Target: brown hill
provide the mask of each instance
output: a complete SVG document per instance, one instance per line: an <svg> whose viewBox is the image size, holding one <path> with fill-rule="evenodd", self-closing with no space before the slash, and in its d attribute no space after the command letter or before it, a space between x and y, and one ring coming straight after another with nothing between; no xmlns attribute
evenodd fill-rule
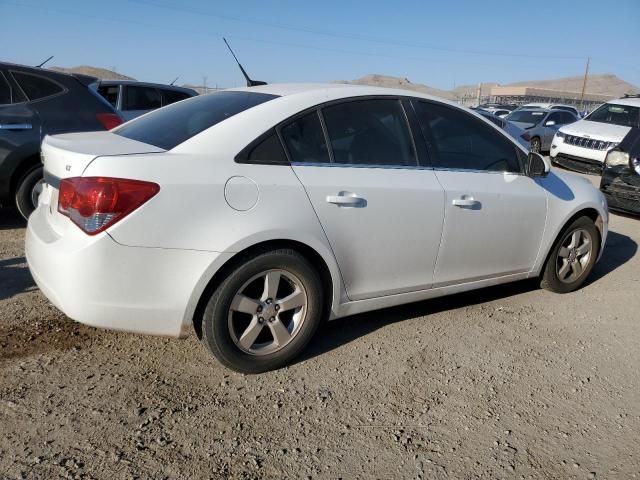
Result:
<svg viewBox="0 0 640 480"><path fill-rule="evenodd" d="M453 93L448 91L442 90L422 84L412 82L406 78L402 78L376 74L370 74L355 80L348 81L346 80L337 81L336 83L341 83L363 85L377 86L391 88L397 88L416 91L430 95L453 100L455 97Z"/></svg>
<svg viewBox="0 0 640 480"><path fill-rule="evenodd" d="M400 88L417 91L447 99L460 100L464 98L476 98L478 85L461 85L450 91L441 90L427 85L412 82L404 78L372 74L353 81L342 81L338 83L345 83ZM612 95L618 97L628 93L640 93L640 88L625 81L612 74L603 74L599 75L589 75L585 93ZM512 83L504 85L515 85L578 92L582 89L583 76L577 76L548 80L535 80ZM492 82L482 82L482 97L490 94L491 88L500 84Z"/></svg>
<svg viewBox="0 0 640 480"><path fill-rule="evenodd" d="M116 72L103 68L88 66L80 66L67 68L54 66L49 68L52 70L59 71L65 73L75 73L92 76L100 79L117 80L135 80L135 78L120 74Z"/></svg>

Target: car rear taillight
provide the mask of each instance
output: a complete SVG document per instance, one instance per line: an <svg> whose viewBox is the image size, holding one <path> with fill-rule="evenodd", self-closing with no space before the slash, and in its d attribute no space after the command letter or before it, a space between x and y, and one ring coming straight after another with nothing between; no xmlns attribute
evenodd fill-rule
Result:
<svg viewBox="0 0 640 480"><path fill-rule="evenodd" d="M106 130L110 130L122 124L123 122L121 118L117 114L113 113L96 113L96 118L99 122Z"/></svg>
<svg viewBox="0 0 640 480"><path fill-rule="evenodd" d="M526 132L522 134L521 137L522 138L526 141L529 142L531 139L530 133Z"/></svg>
<svg viewBox="0 0 640 480"><path fill-rule="evenodd" d="M94 235L108 228L142 205L159 192L160 186L151 182L116 178L100 177L73 177L61 180L58 199L58 212L68 217L87 234Z"/></svg>

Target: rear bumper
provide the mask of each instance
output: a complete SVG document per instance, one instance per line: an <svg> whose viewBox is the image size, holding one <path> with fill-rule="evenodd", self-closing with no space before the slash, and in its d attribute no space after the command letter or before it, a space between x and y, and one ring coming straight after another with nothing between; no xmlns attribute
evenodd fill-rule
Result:
<svg viewBox="0 0 640 480"><path fill-rule="evenodd" d="M622 168L607 168L603 171L600 189L606 198L610 209L635 214L640 214L640 176L627 167Z"/></svg>
<svg viewBox="0 0 640 480"><path fill-rule="evenodd" d="M220 254L213 252L123 246L117 243L105 232L91 238L72 225L62 237L52 229L47 218L47 209L42 205L29 217L25 248L28 265L34 279L45 296L58 308L72 319L91 326L149 334L178 337L188 335L193 309L193 296L203 281L206 272Z"/></svg>

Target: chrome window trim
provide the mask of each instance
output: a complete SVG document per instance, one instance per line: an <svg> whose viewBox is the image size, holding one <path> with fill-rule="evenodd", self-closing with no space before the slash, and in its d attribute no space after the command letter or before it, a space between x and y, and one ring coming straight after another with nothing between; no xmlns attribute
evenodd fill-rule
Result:
<svg viewBox="0 0 640 480"><path fill-rule="evenodd" d="M487 174L512 175L514 176L529 177L525 174L520 172L500 171L470 169L450 168L426 166L393 166L387 165L365 164L328 163L316 162L312 163L308 162L292 162L290 166L301 167L307 166L312 167L345 168L358 168L381 169L408 170L427 170L449 172L471 173L482 174Z"/></svg>

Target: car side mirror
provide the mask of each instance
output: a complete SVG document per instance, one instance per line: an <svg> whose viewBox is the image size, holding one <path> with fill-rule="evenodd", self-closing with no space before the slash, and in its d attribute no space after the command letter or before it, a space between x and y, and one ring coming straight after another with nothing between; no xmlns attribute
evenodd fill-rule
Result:
<svg viewBox="0 0 640 480"><path fill-rule="evenodd" d="M547 175L551 170L551 166L548 160L544 157L538 153L534 152L530 152L527 159L527 172L528 176L533 177L543 177Z"/></svg>
<svg viewBox="0 0 640 480"><path fill-rule="evenodd" d="M550 120L545 123L545 126L552 126L556 125L556 122L554 120Z"/></svg>

